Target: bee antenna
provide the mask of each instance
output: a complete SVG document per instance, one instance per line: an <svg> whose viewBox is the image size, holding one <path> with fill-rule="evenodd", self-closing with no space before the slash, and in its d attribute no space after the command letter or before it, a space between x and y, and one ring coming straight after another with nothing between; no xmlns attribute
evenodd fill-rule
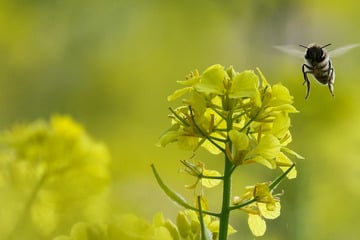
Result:
<svg viewBox="0 0 360 240"><path fill-rule="evenodd" d="M331 43L330 43L328 44L327 44L321 47L322 48L324 48L331 45Z"/></svg>
<svg viewBox="0 0 360 240"><path fill-rule="evenodd" d="M299 44L299 46L307 49L309 48L303 45Z"/></svg>

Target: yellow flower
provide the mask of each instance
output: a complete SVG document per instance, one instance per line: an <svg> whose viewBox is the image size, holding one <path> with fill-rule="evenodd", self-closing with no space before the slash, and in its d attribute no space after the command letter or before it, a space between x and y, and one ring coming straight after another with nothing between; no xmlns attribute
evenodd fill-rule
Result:
<svg viewBox="0 0 360 240"><path fill-rule="evenodd" d="M249 225L254 235L259 236L264 235L266 228L265 219L274 219L280 215L280 201L272 192L273 188L281 182L285 176L292 178L296 177L295 165L287 155L303 158L286 146L292 141L290 130L290 113L298 112L293 105L293 98L286 87L281 84L270 85L265 78L261 71L257 68L257 73L251 70L236 72L233 67L226 68L218 64L208 67L201 75L196 71L190 74L185 81L179 82L186 87L176 91L167 99L172 100L182 97L182 105L174 109L170 108L171 127L160 137L159 145L163 146L176 141L180 147L194 152L202 147L212 154L223 154L225 158L225 165L222 176L218 171L205 169L204 163L194 164L186 161L182 161L186 167L184 171L196 177L196 182L185 187L193 189L200 186L201 192L203 187L214 187L224 180L224 194L228 196L232 193L228 180L239 166L246 164L257 163L272 169L280 168L284 173L271 183L261 183L247 188L246 192L234 202L236 206L222 207L223 211L239 208L249 213ZM172 191L171 191L160 181L160 185L171 199L175 199L180 205L192 208ZM200 205L206 208L207 202L202 192L195 196L201 196ZM218 214L204 210L211 215L218 216ZM220 233L225 234L224 228ZM216 221L212 224L216 227ZM217 231L212 230L213 235Z"/></svg>
<svg viewBox="0 0 360 240"><path fill-rule="evenodd" d="M38 234L44 236L56 230L57 227L72 219L85 218L103 218L106 213L106 189L109 179L109 165L110 157L105 145L92 139L81 126L68 116L55 115L49 122L39 120L29 124L16 126L10 131L1 135L1 155L4 163L0 165L0 178L3 182L0 191L4 188L12 190L7 192L7 198L12 199L12 203L0 201L1 205L5 208L10 205L8 212L30 218L21 220L28 221L39 230ZM93 209L92 201L97 202L97 210ZM82 208L79 212L79 201L81 201ZM20 206L13 210L10 206ZM66 219L62 216L66 209ZM18 216L8 216L8 218L18 218ZM16 211L18 209L23 209L23 213ZM9 173L4 174L6 168Z"/></svg>
<svg viewBox="0 0 360 240"><path fill-rule="evenodd" d="M191 240L199 239L200 235L200 224L199 217L197 213L191 210L183 210L185 211L180 211L178 214L177 222L177 226L182 237ZM204 223L206 230L208 230L214 238L215 239L217 234L219 233L219 219L208 215L204 215L203 218ZM228 235L230 235L236 232L236 230L230 225L228 225Z"/></svg>
<svg viewBox="0 0 360 240"><path fill-rule="evenodd" d="M195 183L191 185L186 185L186 188L190 189L194 189L197 185L200 182L202 186L209 188L213 188L221 183L220 177L221 179L221 175L218 171L214 170L210 170L205 168L205 164L202 162L195 164L185 160L180 161L185 165L185 167L184 172L196 177L197 178Z"/></svg>
<svg viewBox="0 0 360 240"><path fill-rule="evenodd" d="M280 211L281 207L280 203L280 199L272 194L269 187L269 183L260 183L253 186L247 187L245 193L240 197L234 197L233 203L237 205L253 199L253 202L241 208L240 209L248 213L248 225L254 236L261 236L265 234L266 228L266 224L265 219L274 219L280 216Z"/></svg>

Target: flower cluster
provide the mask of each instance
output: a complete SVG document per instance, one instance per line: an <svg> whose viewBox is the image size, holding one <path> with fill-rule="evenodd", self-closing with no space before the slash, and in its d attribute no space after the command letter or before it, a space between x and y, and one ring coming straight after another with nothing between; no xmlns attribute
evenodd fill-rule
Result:
<svg viewBox="0 0 360 240"><path fill-rule="evenodd" d="M9 227L3 226L0 232L0 239L3 234L11 235L12 239L21 239L22 234L27 235L28 231L22 231L27 225L34 226L39 236L47 237L60 226L66 226L74 220L80 218L89 219L93 217L101 219L105 217L106 211L106 189L110 176L109 166L110 156L105 145L92 139L81 125L68 116L54 115L49 122L41 120L28 124L17 125L9 131L0 134L0 153L1 157L0 166L0 192L4 194L0 199L0 203L7 211L0 216L1 222L9 222ZM15 226L12 230L11 225Z"/></svg>
<svg viewBox="0 0 360 240"><path fill-rule="evenodd" d="M159 145L164 146L176 142L180 148L196 152L201 146L214 155L222 153L225 157L225 165L223 175L215 170L205 169L205 164L200 162L196 164L186 161L181 161L185 166L185 172L197 178L195 184L185 186L193 189L201 182L200 186L213 187L223 182L223 201L222 212L218 214L207 211L203 213L218 217L226 224L220 224L220 234L223 240L227 236L228 220L229 212L236 209L246 211L249 215L249 226L254 236L260 236L265 233L266 227L264 219L274 219L280 215L280 196L272 193L275 188L284 177L291 179L297 177L296 167L290 157L303 158L286 146L293 140L289 130L291 123L289 114L298 112L293 105L293 98L286 87L281 84L270 85L265 78L261 71L257 68L257 73L251 70L237 72L231 67L226 69L220 65L214 65L206 69L201 75L198 71L191 72L184 81L179 81L184 87L176 91L168 97L169 102L182 98L182 104L176 108L170 108L171 126L160 136ZM227 206L227 200L231 194L231 175L237 167L251 163L263 165L270 169L281 169L284 173L274 181L269 183L259 183L247 188L243 195L234 199L232 206ZM159 184L170 198L186 208L201 212L201 206L192 207L163 183L153 168ZM202 192L198 196L201 200L200 204L206 210L207 202Z"/></svg>
<svg viewBox="0 0 360 240"><path fill-rule="evenodd" d="M181 148L195 151L201 146L213 154L225 153L235 165L254 163L259 163L271 169L278 167L284 171L293 164L286 154L300 156L286 147L292 140L289 129L290 125L289 113L298 112L293 106L293 98L286 87L280 84L270 86L258 68L258 75L253 71L249 70L238 73L231 66L227 69L220 65L214 65L206 69L201 76L197 70L188 75L186 80L178 83L187 86L176 91L167 98L171 101L187 95L183 100L183 105L175 109L170 109L171 127L164 132L160 139L159 144L163 146L176 141ZM287 177L292 178L296 177L296 170L294 169Z"/></svg>
<svg viewBox="0 0 360 240"><path fill-rule="evenodd" d="M176 223L175 223L168 219L165 219L162 213L157 213L153 218L152 222L149 222L134 215L130 214L125 214L118 217L115 220L108 224L80 222L76 223L72 228L68 236L64 235L58 236L53 240L88 240L92 239L105 240L137 240L141 239L182 240L197 240L201 239L200 234L201 229L199 220L197 215L194 211L188 210L178 212ZM209 235L211 239L215 239L219 230L219 221L209 216L205 216L203 222L206 226ZM229 234L236 232L233 228L229 227Z"/></svg>

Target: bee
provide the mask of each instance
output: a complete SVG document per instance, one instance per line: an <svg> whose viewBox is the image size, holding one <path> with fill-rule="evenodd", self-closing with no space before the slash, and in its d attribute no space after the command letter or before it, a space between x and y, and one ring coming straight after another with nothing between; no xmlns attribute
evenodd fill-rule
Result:
<svg viewBox="0 0 360 240"><path fill-rule="evenodd" d="M310 81L307 74L311 74L319 83L323 85L327 85L329 89L332 96L334 96L334 92L335 72L330 56L333 57L340 55L346 52L355 47L359 46L359 44L353 44L344 46L336 49L328 53L325 48L331 45L330 43L322 46L313 43L307 46L301 45L298 46L305 48L305 55L303 52L283 46L275 46L275 48L293 55L304 57L305 62L302 66L302 71L304 80L303 85L306 84L306 92L305 99L309 98L310 88Z"/></svg>

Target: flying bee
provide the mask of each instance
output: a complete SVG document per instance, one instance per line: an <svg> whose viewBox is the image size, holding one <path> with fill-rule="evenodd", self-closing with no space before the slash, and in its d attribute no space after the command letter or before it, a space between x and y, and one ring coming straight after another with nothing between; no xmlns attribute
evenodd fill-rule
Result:
<svg viewBox="0 0 360 240"><path fill-rule="evenodd" d="M310 82L307 74L312 74L315 79L322 85L327 85L329 89L332 96L334 96L334 91L335 71L331 61L330 56L333 57L340 55L346 52L355 47L359 46L359 44L353 44L344 46L336 49L328 53L325 48L332 44L327 44L322 46L315 44L311 44L307 46L302 45L298 45L306 49L305 54L299 50L291 49L285 46L275 46L275 48L290 54L298 56L304 57L305 62L302 66L302 71L304 80L303 84L306 84L306 92L305 99L307 99L309 95L310 91Z"/></svg>

